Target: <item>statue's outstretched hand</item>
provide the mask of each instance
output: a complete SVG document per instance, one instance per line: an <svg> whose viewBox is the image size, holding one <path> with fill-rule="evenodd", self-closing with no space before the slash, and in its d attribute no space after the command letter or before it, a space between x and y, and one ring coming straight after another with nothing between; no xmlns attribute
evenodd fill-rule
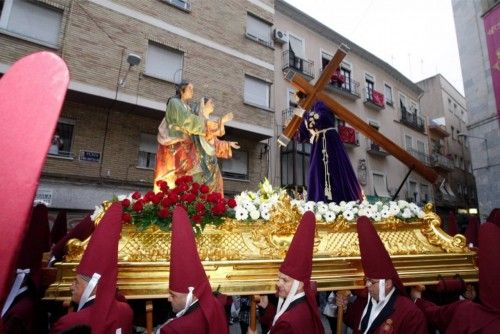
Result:
<svg viewBox="0 0 500 334"><path fill-rule="evenodd" d="M224 124L230 121L234 118L234 114L231 112L228 113L221 117L221 123Z"/></svg>
<svg viewBox="0 0 500 334"><path fill-rule="evenodd" d="M240 144L239 146L238 142L230 142L230 144L231 148L236 149L240 149Z"/></svg>

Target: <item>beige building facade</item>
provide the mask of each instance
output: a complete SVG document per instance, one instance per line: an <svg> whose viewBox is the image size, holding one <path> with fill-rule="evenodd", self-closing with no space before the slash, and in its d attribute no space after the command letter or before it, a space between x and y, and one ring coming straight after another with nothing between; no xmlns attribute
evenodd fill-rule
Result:
<svg viewBox="0 0 500 334"><path fill-rule="evenodd" d="M319 77L323 68L342 43L351 48L341 66L341 73L344 78L343 82L332 79L326 88L331 96L345 107L424 163L429 165L428 154L428 136L419 102L423 91L416 85L392 67L372 54L285 2L278 0L275 4L275 28L286 37L275 50L275 86L277 126L282 129L293 103L289 100L294 91L291 86L283 77L283 71L292 70L302 75L313 84ZM356 139L344 142L351 162L366 195L371 199L393 197L401 184L404 184L397 198L410 200L420 203L433 200L432 185L413 171L405 182L408 168L369 139L356 132ZM308 151L307 144L290 143L288 147L281 152L281 177L276 176L275 182L291 188L302 187L307 176L307 167ZM349 124L339 121L337 126L350 128Z"/></svg>
<svg viewBox="0 0 500 334"><path fill-rule="evenodd" d="M0 72L4 73L18 59L27 54L42 50L54 52L61 56L69 66L71 82L58 124L58 134L63 143L50 149L43 172L37 198L46 202L52 207L79 210L89 210L102 201L115 195L151 189L155 162L157 128L164 114L167 98L174 95L176 83L187 79L195 86L195 101L206 95L215 98L217 116L233 111L235 119L227 125L226 139L240 142L241 150L234 152L233 159L222 163L226 194L232 194L257 187L258 182L269 175L270 156L268 139L274 136L274 121L272 85L274 78L274 51L270 32L274 17L274 3L270 0L193 2L176 0L138 2L98 0L82 1L19 1L7 0L1 2L0 31Z"/></svg>
<svg viewBox="0 0 500 334"><path fill-rule="evenodd" d="M442 75L439 74L416 83L423 89L424 93L421 99L421 105L428 118L430 157L431 164L447 181L447 185L435 189L436 196L435 200L438 210L445 211L455 211L459 209L461 213L477 212L478 207L475 180L472 171L471 157L467 129L467 118L468 114L465 97L458 92Z"/></svg>

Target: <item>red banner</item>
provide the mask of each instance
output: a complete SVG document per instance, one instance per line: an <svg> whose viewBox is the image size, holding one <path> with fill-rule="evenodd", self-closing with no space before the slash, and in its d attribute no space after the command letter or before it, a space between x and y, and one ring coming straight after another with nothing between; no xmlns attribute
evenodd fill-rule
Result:
<svg viewBox="0 0 500 334"><path fill-rule="evenodd" d="M495 94L497 112L500 118L500 6L498 6L489 12L484 18L484 23L486 35L486 42L488 49L492 79L493 83L493 87Z"/></svg>

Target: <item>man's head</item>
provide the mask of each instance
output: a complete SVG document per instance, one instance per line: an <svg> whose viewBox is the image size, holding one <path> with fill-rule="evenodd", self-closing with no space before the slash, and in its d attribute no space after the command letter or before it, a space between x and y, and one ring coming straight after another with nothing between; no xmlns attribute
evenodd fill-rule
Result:
<svg viewBox="0 0 500 334"><path fill-rule="evenodd" d="M188 293L175 292L175 291L170 290L168 295L167 298L169 302L170 302L172 306L172 310L176 313L182 310L187 306L186 304L188 296ZM191 303L197 300L197 299L193 294Z"/></svg>
<svg viewBox="0 0 500 334"><path fill-rule="evenodd" d="M380 297L381 285L384 285L384 292L383 296L387 296L387 294L391 291L393 287L393 283L391 279L385 279L385 285L381 283L382 279L377 279L365 278L364 281L369 293L372 298L379 302Z"/></svg>
<svg viewBox="0 0 500 334"><path fill-rule="evenodd" d="M294 280L293 278L287 275L280 272L278 274L277 286L278 292L278 296L281 298L286 298L290 292L291 291ZM304 292L303 288L304 286L303 282L299 282L299 286L297 290L297 293Z"/></svg>
<svg viewBox="0 0 500 334"><path fill-rule="evenodd" d="M86 276L78 274L77 274L71 286L72 300L74 303L79 304L84 291L88 285L90 278ZM95 288L94 290L91 294L92 296L95 292Z"/></svg>

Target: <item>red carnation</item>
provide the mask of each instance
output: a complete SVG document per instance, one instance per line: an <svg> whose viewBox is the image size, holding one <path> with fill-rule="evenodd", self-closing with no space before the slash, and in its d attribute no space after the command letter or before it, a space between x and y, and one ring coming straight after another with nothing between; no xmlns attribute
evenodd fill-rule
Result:
<svg viewBox="0 0 500 334"><path fill-rule="evenodd" d="M138 201L134 203L132 208L135 212L139 212L143 210L143 204L141 200L138 200Z"/></svg>
<svg viewBox="0 0 500 334"><path fill-rule="evenodd" d="M236 200L234 198L230 198L227 203L230 208L235 208L233 207L237 206Z"/></svg>
<svg viewBox="0 0 500 334"><path fill-rule="evenodd" d="M205 210L205 205L202 203L198 203L200 202L196 203L195 208L197 212L204 212Z"/></svg>
<svg viewBox="0 0 500 334"><path fill-rule="evenodd" d="M191 193L187 193L182 196L182 200L188 203L192 203L196 198L197 197L193 194Z"/></svg>
<svg viewBox="0 0 500 334"><path fill-rule="evenodd" d="M202 216L198 214L195 215L194 216L193 214L192 219L195 223L200 224L202 219Z"/></svg>
<svg viewBox="0 0 500 334"><path fill-rule="evenodd" d="M137 192L137 191L133 193L132 196L133 199L137 200L141 198L141 196L140 192Z"/></svg>
<svg viewBox="0 0 500 334"><path fill-rule="evenodd" d="M160 187L161 191L166 192L164 193L168 192L169 188L168 184L165 181Z"/></svg>
<svg viewBox="0 0 500 334"><path fill-rule="evenodd" d="M207 185L203 184L202 184L200 188L201 193L206 194L209 192L209 187Z"/></svg>
<svg viewBox="0 0 500 334"><path fill-rule="evenodd" d="M199 190L200 186L200 184L196 182L193 182L191 186L192 190Z"/></svg>
<svg viewBox="0 0 500 334"><path fill-rule="evenodd" d="M151 200L153 204L158 205L161 201L163 197L163 194L161 193L159 193L154 196L153 196L152 200Z"/></svg>
<svg viewBox="0 0 500 334"><path fill-rule="evenodd" d="M122 216L122 221L125 223L130 223L132 220L132 218L130 214L128 213L123 213Z"/></svg>
<svg viewBox="0 0 500 334"><path fill-rule="evenodd" d="M189 183L193 182L193 177L190 175L186 175L183 177L183 181L187 183Z"/></svg>
<svg viewBox="0 0 500 334"><path fill-rule="evenodd" d="M226 210L224 205L220 203L217 203L212 209L212 213L215 215L222 215L224 214Z"/></svg>
<svg viewBox="0 0 500 334"><path fill-rule="evenodd" d="M157 213L160 218L167 218L169 215L169 211L165 208L163 208L159 210L158 213Z"/></svg>
<svg viewBox="0 0 500 334"><path fill-rule="evenodd" d="M176 203L178 200L178 196L177 194L172 192L168 196L168 198L171 204Z"/></svg>
<svg viewBox="0 0 500 334"><path fill-rule="evenodd" d="M183 192L187 192L185 191L189 190L189 186L188 185L183 183L184 184L180 184L179 187L180 191Z"/></svg>
<svg viewBox="0 0 500 334"><path fill-rule="evenodd" d="M148 191L145 195L144 197L146 201L152 201L155 196L155 193L152 191Z"/></svg>
<svg viewBox="0 0 500 334"><path fill-rule="evenodd" d="M170 201L169 197L164 197L161 201L161 206L166 207L170 206L170 204L172 204Z"/></svg>
<svg viewBox="0 0 500 334"><path fill-rule="evenodd" d="M127 198L126 198L121 201L122 207L127 208L129 207L131 203L129 199Z"/></svg>

